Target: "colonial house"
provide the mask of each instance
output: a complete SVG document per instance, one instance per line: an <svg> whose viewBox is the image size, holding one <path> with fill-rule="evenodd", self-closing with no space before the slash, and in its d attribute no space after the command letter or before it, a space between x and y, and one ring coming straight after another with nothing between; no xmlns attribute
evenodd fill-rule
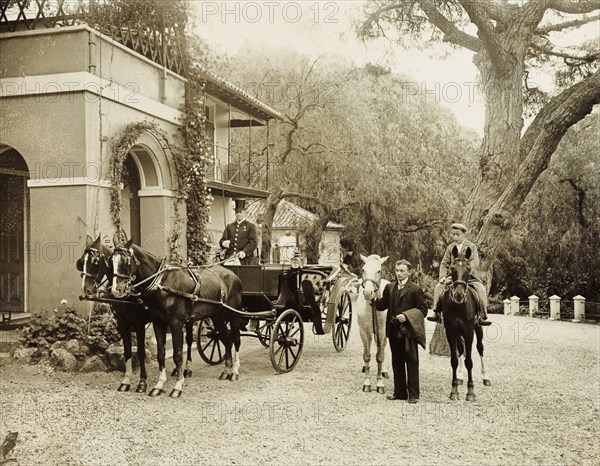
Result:
<svg viewBox="0 0 600 466"><path fill-rule="evenodd" d="M182 250L185 255L185 211L182 224L177 227L174 219L175 191L179 182L172 153L183 118L186 78L180 31L158 27L149 32L118 23L107 24L107 19L95 17L78 2L63 2L63 8L50 11L40 6L40 2L2 2L0 20L0 311L25 312L50 310L64 298L84 309L78 301L81 279L74 265L84 249L87 235L110 242L115 230L111 212L111 156L115 144L135 123L146 122L156 129L136 134L123 163L126 173L122 186L122 225L128 236L146 249L160 256L169 256L169 239L174 228L181 228ZM269 121L282 118L279 113L222 79L205 74L206 127L211 147L208 182L213 194L208 231L216 242L226 223L233 221L232 197L267 198L268 186L265 171L252 165L251 146L236 145L236 141L267 139Z"/></svg>

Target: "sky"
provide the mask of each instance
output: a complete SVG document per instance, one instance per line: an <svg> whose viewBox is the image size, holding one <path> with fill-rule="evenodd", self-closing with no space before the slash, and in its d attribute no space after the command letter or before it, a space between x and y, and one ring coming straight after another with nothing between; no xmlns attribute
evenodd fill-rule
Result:
<svg viewBox="0 0 600 466"><path fill-rule="evenodd" d="M368 62L388 66L396 73L408 76L425 93L423 99L436 102L449 108L456 116L460 123L481 135L483 131L484 109L483 99L477 89L477 71L472 62L473 52L445 47L432 51L404 50L385 39L363 43L355 38L352 25L361 18L362 1L269 1L208 1L196 2L196 15L197 32L217 52L223 51L234 54L246 41L291 48L311 57L330 54L340 55L360 66Z"/></svg>

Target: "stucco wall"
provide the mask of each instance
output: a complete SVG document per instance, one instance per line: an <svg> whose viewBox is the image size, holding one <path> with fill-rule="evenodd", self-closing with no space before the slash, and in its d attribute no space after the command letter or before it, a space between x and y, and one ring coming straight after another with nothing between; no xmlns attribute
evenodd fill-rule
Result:
<svg viewBox="0 0 600 466"><path fill-rule="evenodd" d="M30 205L29 238L27 242L28 310L51 310L64 298L75 304L83 311L88 304L78 302L81 280L74 263L85 247L86 235L112 238L114 229L110 215L109 162L112 143L131 122L148 121L156 123L171 144L175 143L186 81L172 73L163 71L154 64L82 27L0 35L0 144L13 147L24 157L30 172L29 187ZM161 182L157 185L142 188L140 192L142 246L159 255L167 255L172 223L172 190L176 185L175 170L164 142L145 134L139 141L149 153ZM106 86L100 98L100 86ZM95 44L88 46L90 36Z"/></svg>

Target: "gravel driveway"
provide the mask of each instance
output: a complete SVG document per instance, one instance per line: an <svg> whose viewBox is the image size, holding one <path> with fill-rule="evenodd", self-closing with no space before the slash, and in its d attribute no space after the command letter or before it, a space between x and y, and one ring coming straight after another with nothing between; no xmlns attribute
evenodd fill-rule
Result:
<svg viewBox="0 0 600 466"><path fill-rule="evenodd" d="M307 323L304 353L294 371L278 376L270 365L268 353L254 338L242 340L242 373L238 383L217 380L221 368L206 366L196 354L193 377L187 381L181 399L116 392L121 377L118 372L74 375L52 371L48 366L6 366L1 368L0 435L3 439L8 431L19 431L17 446L10 455L22 465L83 464L111 465L122 464L165 465L200 464L526 464L600 464L598 441L600 396L599 367L600 326L515 317L492 315L493 326L486 328L486 363L493 387L483 387L479 371L479 358L475 358L476 402L464 402L465 387L460 387L461 401L449 401L451 369L448 359L421 351L421 402L415 405L389 400L377 393L362 393L362 345L355 325L346 351L337 354L329 336L313 336ZM151 384L158 371L153 363L150 373ZM433 324L428 322L428 338L433 334Z"/></svg>

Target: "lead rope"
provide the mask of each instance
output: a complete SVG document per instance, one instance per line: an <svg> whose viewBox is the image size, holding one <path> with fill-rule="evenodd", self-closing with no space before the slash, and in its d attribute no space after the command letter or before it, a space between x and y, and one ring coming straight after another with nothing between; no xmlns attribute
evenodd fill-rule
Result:
<svg viewBox="0 0 600 466"><path fill-rule="evenodd" d="M377 312L376 307L375 300L371 301L372 316L373 330L376 344L379 349L380 338L376 315Z"/></svg>

